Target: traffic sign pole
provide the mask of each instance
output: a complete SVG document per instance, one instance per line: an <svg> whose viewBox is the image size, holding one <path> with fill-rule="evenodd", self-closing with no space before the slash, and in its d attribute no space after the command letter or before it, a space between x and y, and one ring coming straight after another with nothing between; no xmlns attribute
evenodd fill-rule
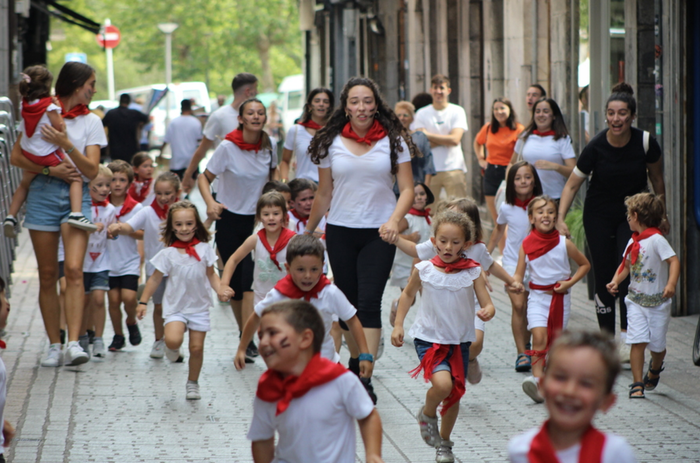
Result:
<svg viewBox="0 0 700 463"><path fill-rule="evenodd" d="M110 100L115 100L115 83L114 79L113 56L112 47L106 47L106 57L108 85L108 94ZM110 19L105 19L105 31L106 27L111 25ZM106 33L103 32L103 40L106 44L107 39L106 37Z"/></svg>

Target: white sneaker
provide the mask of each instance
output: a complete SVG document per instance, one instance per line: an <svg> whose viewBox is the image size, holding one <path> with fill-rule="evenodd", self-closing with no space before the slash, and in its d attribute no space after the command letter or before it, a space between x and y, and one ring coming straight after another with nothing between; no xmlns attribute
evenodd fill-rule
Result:
<svg viewBox="0 0 700 463"><path fill-rule="evenodd" d="M468 361L467 379L469 383L473 385L477 384L481 381L482 377L482 372L478 361L478 357Z"/></svg>
<svg viewBox="0 0 700 463"><path fill-rule="evenodd" d="M92 351L92 355L96 358L101 358L101 359L106 357L106 349L104 343L103 338L99 337L95 337L93 343Z"/></svg>
<svg viewBox="0 0 700 463"><path fill-rule="evenodd" d="M384 351L385 344L384 339L384 331L382 327L380 330L380 336L377 353L375 360L374 358L375 361L380 359Z"/></svg>
<svg viewBox="0 0 700 463"><path fill-rule="evenodd" d="M171 349L166 346L165 349L165 355L167 359L174 363L182 363L184 359L180 352L180 349Z"/></svg>
<svg viewBox="0 0 700 463"><path fill-rule="evenodd" d="M445 440L440 438L436 446L436 463L452 463L455 461L454 456L452 450L454 443L449 440Z"/></svg>
<svg viewBox="0 0 700 463"><path fill-rule="evenodd" d="M151 354L150 352L150 357L156 359L161 359L164 357L165 351L165 343L164 339L160 339L155 341L152 347Z"/></svg>
<svg viewBox="0 0 700 463"><path fill-rule="evenodd" d="M77 341L69 342L65 350L64 357L66 366L75 366L83 364L89 361L89 356L83 349Z"/></svg>
<svg viewBox="0 0 700 463"><path fill-rule="evenodd" d="M199 386L197 382L188 380L186 386L186 400L201 400L201 395L199 390Z"/></svg>
<svg viewBox="0 0 700 463"><path fill-rule="evenodd" d="M523 390L534 402L539 403L544 403L544 398L540 395L538 387L539 379L533 376L529 376L523 380L522 385Z"/></svg>
<svg viewBox="0 0 700 463"><path fill-rule="evenodd" d="M57 367L63 365L63 359L62 348L61 343L50 344L46 355L41 361L41 366L46 367Z"/></svg>

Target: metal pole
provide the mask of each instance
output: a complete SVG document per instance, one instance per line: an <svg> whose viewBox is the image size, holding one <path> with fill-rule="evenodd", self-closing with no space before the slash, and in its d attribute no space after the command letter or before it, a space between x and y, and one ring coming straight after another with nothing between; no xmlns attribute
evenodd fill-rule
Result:
<svg viewBox="0 0 700 463"><path fill-rule="evenodd" d="M171 96L170 87L171 82L172 66L171 47L172 49L172 33L165 33L165 66L166 86L167 90L166 95L166 110L165 121L166 131L169 124L170 120Z"/></svg>
<svg viewBox="0 0 700 463"><path fill-rule="evenodd" d="M115 83L114 78L113 55L113 49L105 47L106 49L106 64L107 68L108 90L109 100L115 100ZM105 19L105 26L111 25L110 19ZM103 34L103 40L106 40L106 35Z"/></svg>

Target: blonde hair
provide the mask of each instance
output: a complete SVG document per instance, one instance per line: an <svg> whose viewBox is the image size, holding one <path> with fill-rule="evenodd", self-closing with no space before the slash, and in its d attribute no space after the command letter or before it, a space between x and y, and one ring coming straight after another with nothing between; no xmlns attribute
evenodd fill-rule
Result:
<svg viewBox="0 0 700 463"><path fill-rule="evenodd" d="M208 242L211 236L209 232L203 224L201 220L196 206L188 200L182 200L171 205L168 210L167 217L162 228L162 235L161 240L167 247L173 244L177 238L175 232L172 222L174 213L183 210L192 210L194 214L196 227L194 237L198 239L202 242Z"/></svg>
<svg viewBox="0 0 700 463"><path fill-rule="evenodd" d="M433 231L435 236L437 237L438 231L441 225L446 224L452 224L458 226L463 231L464 237L466 242L473 242L475 236L474 225L470 218L467 215L453 211L448 209L440 213L434 220Z"/></svg>
<svg viewBox="0 0 700 463"><path fill-rule="evenodd" d="M107 166L103 164L99 164L98 167L98 172L96 178L101 175L110 179L113 177L113 173Z"/></svg>
<svg viewBox="0 0 700 463"><path fill-rule="evenodd" d="M640 193L626 198L625 203L628 215L632 213L637 213L637 222L646 227L654 227L658 228L661 224L666 213L663 201L660 196L650 193Z"/></svg>
<svg viewBox="0 0 700 463"><path fill-rule="evenodd" d="M395 112L400 108L407 110L412 118L414 118L415 114L415 107L411 102L407 101L400 101L395 104Z"/></svg>

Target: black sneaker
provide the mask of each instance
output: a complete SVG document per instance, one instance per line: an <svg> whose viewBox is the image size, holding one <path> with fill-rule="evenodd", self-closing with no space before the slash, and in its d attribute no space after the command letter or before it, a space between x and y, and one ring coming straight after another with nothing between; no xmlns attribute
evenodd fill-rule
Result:
<svg viewBox="0 0 700 463"><path fill-rule="evenodd" d="M65 345L66 333L66 331L62 329L60 331L60 341L61 345Z"/></svg>
<svg viewBox="0 0 700 463"><path fill-rule="evenodd" d="M127 324L127 328L129 332L129 341L132 346L136 346L140 344L142 340L142 337L137 322L132 325Z"/></svg>
<svg viewBox="0 0 700 463"><path fill-rule="evenodd" d="M371 382L371 378L360 378L361 383L362 383L366 390L374 405L378 404L377 403L377 397L373 389L372 383Z"/></svg>
<svg viewBox="0 0 700 463"><path fill-rule="evenodd" d="M251 341L247 347L246 350L246 354L245 363L254 363L256 358L260 355L259 354L258 350L253 341Z"/></svg>
<svg viewBox="0 0 700 463"><path fill-rule="evenodd" d="M93 344L94 342L95 335L95 331L88 329L87 332L88 337L89 341L89 344Z"/></svg>
<svg viewBox="0 0 700 463"><path fill-rule="evenodd" d="M109 352L114 352L118 351L124 347L125 343L125 339L123 335L121 335L115 334L112 342L108 348Z"/></svg>
<svg viewBox="0 0 700 463"><path fill-rule="evenodd" d="M351 358L349 359L348 368L349 370L359 377L360 373L360 371L359 358Z"/></svg>

